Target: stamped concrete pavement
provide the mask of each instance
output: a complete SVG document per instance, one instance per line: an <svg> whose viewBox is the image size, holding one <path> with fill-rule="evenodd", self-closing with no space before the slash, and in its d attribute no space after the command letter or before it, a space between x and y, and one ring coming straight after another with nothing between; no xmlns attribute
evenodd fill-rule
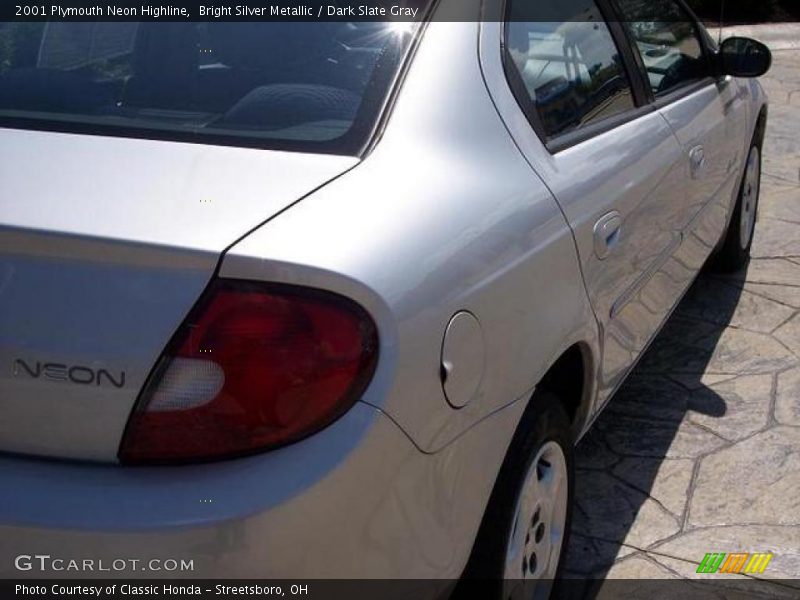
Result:
<svg viewBox="0 0 800 600"><path fill-rule="evenodd" d="M750 266L743 272L727 276L703 273L631 376L578 448L575 510L571 543L567 557L568 578L626 579L695 579L698 564L708 552L771 552L775 555L762 577L770 580L770 596L800 597L800 575L800 50L776 50L774 67L763 82L771 98L770 120L764 151L764 172L758 224ZM723 580L734 589L740 574Z"/></svg>

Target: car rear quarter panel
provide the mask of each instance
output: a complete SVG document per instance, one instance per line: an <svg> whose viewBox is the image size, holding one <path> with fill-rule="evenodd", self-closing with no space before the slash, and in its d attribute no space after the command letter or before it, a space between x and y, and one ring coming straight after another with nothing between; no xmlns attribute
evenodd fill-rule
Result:
<svg viewBox="0 0 800 600"><path fill-rule="evenodd" d="M221 276L270 280L326 288L355 298L373 315L379 328L381 357L374 380L362 399L390 415L424 452L437 452L478 422L517 400L527 401L539 379L565 349L580 341L596 350L596 324L586 298L571 233L553 197L520 154L499 117L482 80L477 55L478 23L430 23L380 141L362 164L263 226L230 250L221 267ZM460 310L471 311L481 322L486 350L484 374L478 391L467 406L456 411L447 404L441 385L440 356L444 332L451 317Z"/></svg>

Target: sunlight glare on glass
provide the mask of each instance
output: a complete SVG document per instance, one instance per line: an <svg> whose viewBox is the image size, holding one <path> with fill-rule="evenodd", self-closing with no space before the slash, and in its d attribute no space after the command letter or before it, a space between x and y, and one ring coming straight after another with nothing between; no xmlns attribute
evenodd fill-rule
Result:
<svg viewBox="0 0 800 600"><path fill-rule="evenodd" d="M389 26L389 30L394 34L399 36L411 33L413 28L413 23L409 22L392 22Z"/></svg>

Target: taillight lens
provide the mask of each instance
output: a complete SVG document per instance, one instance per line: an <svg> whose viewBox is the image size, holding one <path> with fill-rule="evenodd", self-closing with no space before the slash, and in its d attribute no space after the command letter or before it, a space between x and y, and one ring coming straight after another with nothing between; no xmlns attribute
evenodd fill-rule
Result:
<svg viewBox="0 0 800 600"><path fill-rule="evenodd" d="M217 459L261 451L294 442L327 426L352 406L369 383L377 358L377 332L369 315L355 303L335 294L303 288L220 280L213 285L177 333L144 390L126 430L120 451L120 460L127 463L160 463Z"/></svg>

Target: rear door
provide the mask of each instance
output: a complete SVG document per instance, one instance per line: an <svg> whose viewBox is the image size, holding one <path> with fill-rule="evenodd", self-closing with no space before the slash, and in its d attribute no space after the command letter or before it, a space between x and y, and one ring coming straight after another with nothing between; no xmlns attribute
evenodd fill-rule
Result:
<svg viewBox="0 0 800 600"><path fill-rule="evenodd" d="M729 77L719 78L714 75L712 65L713 42L680 0L643 3L639 0L614 0L636 52L635 58L657 107L675 134L684 152L684 168L688 184L687 192L688 204L684 228L686 241L681 251L682 259L694 269L699 269L719 239L727 221L727 215L733 195L738 191L739 167L743 162L746 121L746 103L736 81Z"/></svg>
<svg viewBox="0 0 800 600"><path fill-rule="evenodd" d="M536 3L513 0L506 16L506 71L511 87L531 126L525 131L512 131L518 137L537 135L546 144L531 144L522 138L520 145L559 202L575 235L588 291L601 327L604 346L601 398L608 396L621 380L686 287L692 274L676 265L673 258L681 243L681 227L686 217L685 154L664 118L654 109L634 61L633 51L621 25L608 17L613 14L606 3L589 0L551 0Z"/></svg>

